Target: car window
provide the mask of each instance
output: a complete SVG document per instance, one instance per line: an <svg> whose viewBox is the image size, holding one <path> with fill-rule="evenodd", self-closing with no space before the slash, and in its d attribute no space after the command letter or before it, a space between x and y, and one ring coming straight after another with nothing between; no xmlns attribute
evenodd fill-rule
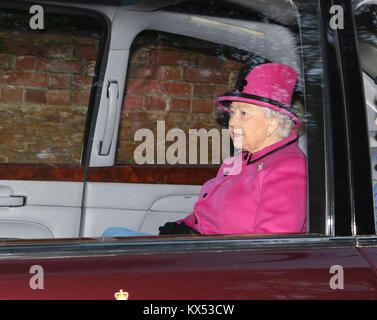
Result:
<svg viewBox="0 0 377 320"><path fill-rule="evenodd" d="M373 183L374 204L376 229L377 231L377 2L371 1L355 1L355 11L354 11L357 30L360 63L364 86L364 95L368 121L367 123L369 134L369 147L371 162L371 168Z"/></svg>
<svg viewBox="0 0 377 320"><path fill-rule="evenodd" d="M16 9L4 9L1 45L1 91L4 117L7 123L7 139L3 146L4 162L82 164L86 140L92 141L88 151L106 159L113 147L112 134L117 138L116 159L102 168L100 162L87 163L81 197L75 198L74 205L63 203L64 207L75 207L75 218L71 225L81 237L101 237L107 227L122 227L157 236L160 225L190 216L197 199L210 197L202 186L215 177L226 159L240 153L243 149L234 147L228 128L230 114L214 103L217 97L236 88L240 91L248 84L238 79L244 66L257 67L266 63L283 65L298 74L289 108L297 124L291 133L297 136L299 156L287 166L287 170L295 170L300 162L300 185L280 185L279 200L265 189L269 202L278 208L291 192L290 203L296 205L294 190L299 190L302 218L299 233L329 234L332 212L328 181L330 167L329 162L328 103L317 6L287 1L272 1L262 4L233 1L202 2L193 0L156 10L133 11L125 6L105 13L114 12L107 64L102 83L98 83L98 62L101 58L104 31L96 19L79 19L81 12L78 8L77 15L52 12L45 16L45 32L25 29L25 22L29 22L30 14ZM117 95L115 89L120 82L121 102L119 130L106 127L115 110ZM99 136L110 131L110 142L105 149L96 135L99 123ZM101 101L91 110L97 85L102 91ZM252 165L253 152L243 154L243 160ZM43 207L52 207L58 196L53 193L52 200ZM113 80L114 71L124 70L120 78ZM264 161L254 169L264 172ZM247 188L247 180L238 185ZM276 103L280 110L287 106ZM219 175L229 176L225 170ZM87 119L93 114L93 123ZM96 11L104 8L92 6ZM70 185L64 186L71 191Z"/></svg>
<svg viewBox="0 0 377 320"><path fill-rule="evenodd" d="M0 159L1 163L39 163L80 164L82 160L82 152L91 91L96 85L94 78L100 43L104 30L95 18L75 16L50 12L47 6L44 7L43 28L33 29L31 25L34 14L29 13L29 6L20 9L0 8L0 84L1 90L0 113L1 118Z"/></svg>
<svg viewBox="0 0 377 320"><path fill-rule="evenodd" d="M215 105L215 98L221 94L230 91L233 87L240 68L247 62L256 64L269 61L264 58L240 49L182 35L152 30L142 31L134 40L131 49L120 127L116 160L116 164L131 164L200 165L205 164L218 165L233 152L227 127L228 116ZM184 148L176 148L175 154L169 152L164 159L160 159L157 153L157 147L160 141L157 131L163 131L167 134L177 132L183 133L186 142ZM153 153L143 156L138 148L141 143L135 134L140 129L152 130L153 136ZM173 139L164 141L166 151L179 141L179 134ZM198 140L198 150L190 149L190 141ZM228 146L227 150L222 150L222 142ZM201 135L205 140L200 140Z"/></svg>
<svg viewBox="0 0 377 320"><path fill-rule="evenodd" d="M308 181L312 181L311 175L318 183L308 184L308 197L307 212L313 232L325 233L327 220L332 211L327 206L325 192L325 163L327 159L317 150L325 148L322 141L327 139L324 124L326 110L323 77L323 64L316 16L312 15L307 23L300 24L298 8L286 1L267 4L262 8L253 3L240 5L223 1L203 7L198 1L190 1L161 10L168 13L173 21L173 15L186 18L188 25L176 25L174 29L154 28L149 27L137 33L130 44L130 50L120 122L114 172L110 169L89 170L89 178L94 170L101 178L94 177L92 181L116 182L158 185L166 184L199 185L216 176L218 169L225 159L235 152L228 128L229 114L216 106L214 99L235 87L240 68L245 65L259 65L265 63L283 63L293 67L299 75L292 102L294 113L300 117L302 125L294 129L298 134L300 147L307 157ZM279 8L285 12L284 16L279 16L273 8ZM190 27L190 23L200 27L202 32ZM194 141L195 149L190 151L190 142ZM199 132L203 132L204 140L200 139ZM203 171L203 165L207 165L208 170ZM301 13L306 14L304 6ZM311 216L310 210L316 213Z"/></svg>

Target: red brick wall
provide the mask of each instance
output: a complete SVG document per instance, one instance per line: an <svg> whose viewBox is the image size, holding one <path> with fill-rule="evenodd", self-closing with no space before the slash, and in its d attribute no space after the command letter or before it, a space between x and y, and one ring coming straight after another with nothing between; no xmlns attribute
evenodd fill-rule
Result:
<svg viewBox="0 0 377 320"><path fill-rule="evenodd" d="M136 131L141 128L150 128L156 136L156 122L163 119L166 124L166 132L172 128L179 128L184 130L188 139L188 129L202 129L223 128L216 121L217 114L223 112L215 106L215 98L219 95L230 90L234 85L239 69L243 64L237 61L219 57L210 53L205 54L198 50L177 49L165 44L145 44L132 50L128 70L126 88L126 94L123 106L116 163L134 163L133 154L136 146L142 142L134 142L133 138ZM170 144L166 142L166 148Z"/></svg>
<svg viewBox="0 0 377 320"><path fill-rule="evenodd" d="M13 34L0 31L0 153L0 162L75 163L80 161L85 121L99 40L62 34L56 35ZM222 128L216 121L216 115L222 111L215 109L215 97L229 90L233 87L239 69L242 63L196 49L175 49L168 44L152 43L148 43L134 47L131 53L127 77L126 93L122 111L116 163L134 163L134 151L139 142L134 142L134 135L137 129L150 128L156 134L156 122L163 119L166 124L166 132L172 128L181 128L188 135L188 129L201 129ZM143 33L135 42L143 42Z"/></svg>
<svg viewBox="0 0 377 320"><path fill-rule="evenodd" d="M40 35L28 33L9 33L0 30L1 49L0 54L0 162L53 162L76 163L80 161L83 135L98 46L98 39L83 37L74 37L68 34L52 34Z"/></svg>

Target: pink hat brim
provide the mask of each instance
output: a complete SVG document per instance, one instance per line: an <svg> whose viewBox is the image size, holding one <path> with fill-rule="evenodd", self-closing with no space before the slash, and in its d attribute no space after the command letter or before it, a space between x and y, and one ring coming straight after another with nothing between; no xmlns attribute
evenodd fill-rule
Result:
<svg viewBox="0 0 377 320"><path fill-rule="evenodd" d="M229 113L230 109L220 103L223 101L233 101L249 103L261 106L266 107L284 114L291 118L295 123L293 127L294 128L298 128L301 124L301 122L297 116L290 112L286 110L273 105L269 103L244 97L232 96L221 96L216 99L216 105Z"/></svg>

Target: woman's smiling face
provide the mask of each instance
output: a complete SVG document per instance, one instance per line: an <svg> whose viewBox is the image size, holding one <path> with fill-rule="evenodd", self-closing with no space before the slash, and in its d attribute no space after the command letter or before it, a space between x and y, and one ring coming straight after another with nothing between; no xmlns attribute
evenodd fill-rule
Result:
<svg viewBox="0 0 377 320"><path fill-rule="evenodd" d="M229 131L235 148L245 150L253 153L262 149L273 143L274 143L282 139L276 137L276 128L277 126L273 118L267 118L261 107L253 104L241 102L232 102L230 108Z"/></svg>

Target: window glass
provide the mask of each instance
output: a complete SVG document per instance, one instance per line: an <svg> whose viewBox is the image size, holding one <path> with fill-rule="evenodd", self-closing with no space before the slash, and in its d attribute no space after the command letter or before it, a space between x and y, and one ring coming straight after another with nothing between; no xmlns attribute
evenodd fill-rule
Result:
<svg viewBox="0 0 377 320"><path fill-rule="evenodd" d="M377 230L377 2L371 1L355 1L355 17L359 48L359 55L364 85L365 102L366 104L368 121L369 139L371 163L371 167L373 183L376 230Z"/></svg>
<svg viewBox="0 0 377 320"><path fill-rule="evenodd" d="M264 63L281 63L293 67L299 75L292 100L292 110L300 119L303 124L292 130L297 132L299 145L307 158L308 190L308 211L317 211L312 216L308 215L313 232L326 233L325 222L331 220L324 216L329 212L326 201L326 161L323 142L328 140L325 118L328 111L325 98L323 68L317 12L312 6L298 3L296 8L288 1L275 2L264 5L231 3L226 1L209 2L204 6L198 1L189 1L161 10L184 16L186 24L170 30L158 31L152 28L140 32L133 40L130 51L115 163L119 169L128 166L159 165L166 168L181 165L192 168L204 164L220 166L229 155L233 155L235 148L229 136L228 126L229 114L216 106L214 99L237 86L238 75L242 66L257 66ZM192 152L189 143L192 131L217 132L221 142L213 144L214 138L208 134L206 144L202 145L200 138L195 136L198 148ZM193 22L201 24L201 34L189 25ZM304 17L302 26L298 18L300 14ZM154 179L147 179L138 183L148 183ZM178 144L183 140L183 148ZM186 171L192 174L196 171Z"/></svg>
<svg viewBox="0 0 377 320"><path fill-rule="evenodd" d="M122 111L116 160L116 164L187 164L191 165L200 164L208 164L219 165L223 158L221 145L227 142L228 149L224 152L225 157L232 152L227 125L228 117L223 111L215 106L215 98L219 95L231 90L235 83L240 68L247 62L256 64L269 61L264 58L243 50L177 34L149 30L141 33L134 40L131 48L125 94ZM142 142L134 137L139 129L149 129L153 134L153 154L150 158L145 155L141 157L137 147ZM166 154L166 159L158 158L157 146L163 142L166 151L184 137L184 149L177 148L175 154ZM184 134L173 139L161 141L157 132L174 133L174 131ZM190 149L189 142L194 133L199 147L205 155ZM200 136L208 137L208 141L200 140Z"/></svg>
<svg viewBox="0 0 377 320"><path fill-rule="evenodd" d="M255 66L272 61L255 53L190 37L169 33L149 30L141 33L136 37L131 48L127 78L120 123L116 158L115 163L119 165L124 164L208 164L219 165L223 160L234 152L234 147L229 135L228 125L229 115L215 105L215 98L234 88L240 69L247 64ZM141 140L136 133L140 128L141 137L147 128L153 135L153 155L148 158L146 143L150 139ZM296 114L303 115L303 103L300 88L296 88L293 105ZM158 145L162 142L166 151L172 146L175 154L167 153L164 159L158 157ZM173 134L176 129L182 132L182 136L176 135L174 139L168 139L169 131ZM191 149L189 144L191 138L196 140L195 145L200 149L198 152ZM184 150L174 146L182 138L186 142ZM305 123L295 130L302 136L305 131ZM164 141L159 133L166 136Z"/></svg>
<svg viewBox="0 0 377 320"><path fill-rule="evenodd" d="M0 109L1 123L0 128L0 163L44 163L77 164L81 162L84 135L90 95L92 87L102 30L98 21L89 17L82 18L44 11L44 28L33 30L29 24L33 15L26 10L0 9L0 88L1 92Z"/></svg>
<svg viewBox="0 0 377 320"><path fill-rule="evenodd" d="M325 233L326 214L328 210L327 179L329 175L324 142L329 141L325 119L328 109L324 79L318 11L315 4L295 4L291 1L272 0L268 2L210 1L193 0L156 11L139 13L125 8L118 9L140 22L135 27L132 19L117 19L118 15L114 15L114 26L131 33L112 33L113 37L123 37L130 49L119 131L115 167L89 167L87 177L91 188L86 188L81 210L82 218L75 227L81 229L84 236L100 237L108 226L132 229L128 235L139 232L157 235L160 226L167 222L177 221L177 212L184 218L189 216L201 198L212 198L207 192L199 192L198 183L180 183L179 179L191 174L198 182L204 172L202 164L219 167L227 157L235 152L228 130L229 114L215 105L215 98L236 87L242 91L247 84L239 80L238 76L242 66L255 67L266 62L285 64L297 72L298 80L295 86L290 111L301 120L301 126L292 130L297 132L300 155L301 183L306 178L305 183L289 185L281 184L278 193L272 194L270 188L266 187L269 204L284 208L288 193L299 189L301 210L308 219L302 221L300 232ZM91 88L95 79L95 68L102 31L95 27L98 22L64 16L50 15L51 25L45 32L25 30L24 24L28 13L20 22L18 12L8 10L3 16L1 63L1 93L4 98L11 90L15 91L1 102L3 110L1 114L8 123L8 138L15 142L3 144L4 162L80 163L86 116ZM238 203L230 198L218 196L218 201L232 203L232 215ZM24 82L22 77L10 77L15 74L35 79L42 77L43 81ZM298 205L294 195L288 199L292 208ZM193 152L190 148L190 132L195 140ZM243 186L250 191L248 181L232 185ZM241 219L230 221L228 225L239 223L244 226ZM242 233L237 229L217 234ZM96 180L90 180L90 172L97 173ZM263 161L255 170L264 172ZM272 228L260 233L278 233ZM294 162L286 170L297 170ZM19 70L20 64L24 58L26 67ZM38 92L45 98L39 100L35 98ZM182 170L172 170L179 166L189 167ZM248 205L242 210L246 218ZM171 28L173 16L177 23ZM245 156L251 162L251 152ZM189 218L193 226L198 222ZM169 27L164 20L169 16ZM121 55L128 50L118 50ZM17 112L17 118L9 119ZM11 37L13 32L19 37ZM26 47L30 51L20 51ZM204 132L202 140L199 132Z"/></svg>

